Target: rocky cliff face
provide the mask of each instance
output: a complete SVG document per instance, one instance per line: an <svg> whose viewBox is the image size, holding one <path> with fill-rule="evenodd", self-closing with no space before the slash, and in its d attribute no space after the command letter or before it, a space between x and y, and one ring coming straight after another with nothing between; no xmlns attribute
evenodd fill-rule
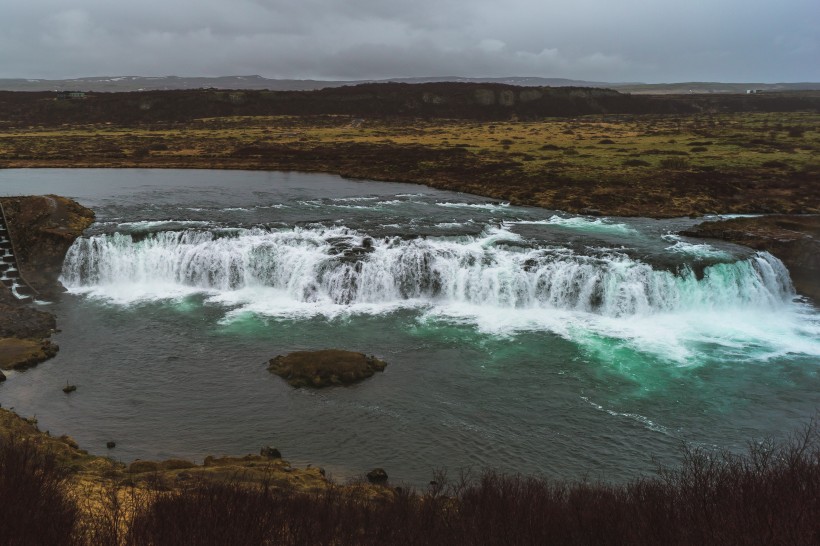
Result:
<svg viewBox="0 0 820 546"><path fill-rule="evenodd" d="M742 218L713 222L705 222L681 234L690 236L716 238L747 246L759 250L765 250L779 258L788 268L796 289L801 294L811 298L820 305L820 216L772 215L752 218Z"/></svg>
<svg viewBox="0 0 820 546"><path fill-rule="evenodd" d="M15 246L17 261L23 276L39 293L39 299L54 299L64 290L58 279L66 252L71 245L94 220L94 212L66 198L51 195L45 196L10 197L0 198ZM48 339L56 327L54 315L19 302L4 285L0 285L0 370L7 370L33 365L55 355L59 348ZM6 379L0 371L0 381Z"/></svg>
<svg viewBox="0 0 820 546"><path fill-rule="evenodd" d="M0 198L6 214L11 234L16 245L17 258L21 271L28 282L46 298L57 296L63 289L58 280L66 252L71 245L94 220L94 212L69 199L53 195L33 196Z"/></svg>

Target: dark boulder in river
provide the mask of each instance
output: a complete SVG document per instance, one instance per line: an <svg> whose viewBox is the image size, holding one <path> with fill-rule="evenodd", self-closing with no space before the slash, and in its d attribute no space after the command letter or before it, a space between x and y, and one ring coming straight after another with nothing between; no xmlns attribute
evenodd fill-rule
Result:
<svg viewBox="0 0 820 546"><path fill-rule="evenodd" d="M384 484L389 480L388 475L384 469L380 468L375 468L366 474L368 481L373 484Z"/></svg>
<svg viewBox="0 0 820 546"><path fill-rule="evenodd" d="M260 456L270 459L281 459L281 452L276 448L270 446L266 446L260 449Z"/></svg>
<svg viewBox="0 0 820 546"><path fill-rule="evenodd" d="M371 376L377 371L383 371L387 363L375 357L356 352L332 349L315 351L300 351L277 356L269 361L269 371L285 379L291 386L299 388L304 386L318 388L336 385L348 385L362 380Z"/></svg>

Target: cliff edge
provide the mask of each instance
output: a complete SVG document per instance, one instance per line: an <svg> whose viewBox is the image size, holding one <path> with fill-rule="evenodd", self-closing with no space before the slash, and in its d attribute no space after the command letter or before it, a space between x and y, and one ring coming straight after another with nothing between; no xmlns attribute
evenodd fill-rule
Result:
<svg viewBox="0 0 820 546"><path fill-rule="evenodd" d="M58 279L66 252L73 243L94 220L94 212L69 199L53 195L46 196L0 197L12 239L15 245L17 263L25 280L38 291L38 298L42 300L55 299L64 289ZM0 381L6 379L1 370L16 369L36 364L54 356L59 348L49 338L56 328L55 318L47 309L21 303L6 286L0 284Z"/></svg>

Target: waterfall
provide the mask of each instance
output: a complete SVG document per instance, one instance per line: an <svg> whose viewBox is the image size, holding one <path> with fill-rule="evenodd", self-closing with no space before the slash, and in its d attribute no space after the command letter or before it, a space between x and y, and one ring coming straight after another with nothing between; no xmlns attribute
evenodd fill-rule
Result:
<svg viewBox="0 0 820 546"><path fill-rule="evenodd" d="M793 291L787 270L779 260L764 251L739 261L710 265L699 276L685 265L677 271L660 270L617 251L596 251L583 256L561 248L534 248L522 243L515 234L496 228L475 237L406 239L395 237L376 239L347 228L293 228L279 231L245 230L229 236L194 230L156 232L139 238L119 233L77 239L64 261L62 281L70 289L129 285L185 288L194 291L225 292L258 287L274 288L296 301L336 304L393 304L404 301L456 303L511 309L556 309L587 312L612 317L643 315L668 311L691 311L733 308L774 308L790 301Z"/></svg>

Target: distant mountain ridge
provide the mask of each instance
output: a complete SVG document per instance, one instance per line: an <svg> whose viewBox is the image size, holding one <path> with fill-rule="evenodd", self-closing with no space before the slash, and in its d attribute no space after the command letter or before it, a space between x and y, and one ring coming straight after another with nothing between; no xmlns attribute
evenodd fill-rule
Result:
<svg viewBox="0 0 820 546"><path fill-rule="evenodd" d="M526 120L599 114L679 114L733 112L778 112L817 111L820 107L820 91L814 91L743 94L629 94L606 88L576 87L528 87L497 83L454 82L410 83L368 83L306 91L255 89L189 89L118 92L59 93L52 91L30 92L0 91L0 126L59 125L66 123L112 123L127 124L188 122L195 119L240 116L345 116L374 119L397 117L491 120Z"/></svg>
<svg viewBox="0 0 820 546"><path fill-rule="evenodd" d="M374 80L328 81L303 79L271 79L256 75L244 76L196 77L163 76L159 77L132 76L92 77L59 80L37 79L0 79L0 91L56 91L65 90L111 92L204 89L262 90L285 91L304 91L372 83L385 83L390 82L415 84L452 82L471 83L495 83L528 87L585 87L614 89L624 93L645 94L663 94L744 93L748 91L793 91L820 90L820 82L777 83L773 84L761 83L684 82L676 83L649 84L637 82L619 83L576 80L561 78L521 77L488 78L446 77L423 77Z"/></svg>

